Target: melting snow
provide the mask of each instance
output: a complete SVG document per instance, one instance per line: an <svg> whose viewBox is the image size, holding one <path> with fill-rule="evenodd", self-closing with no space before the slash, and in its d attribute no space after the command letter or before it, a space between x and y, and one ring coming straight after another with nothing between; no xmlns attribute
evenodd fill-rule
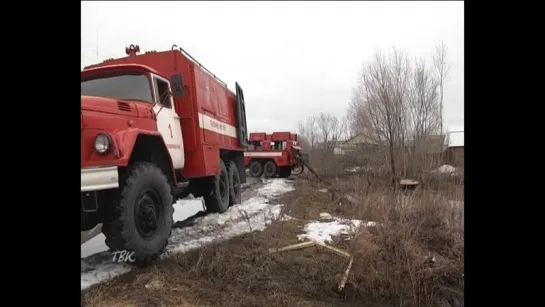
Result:
<svg viewBox="0 0 545 307"><path fill-rule="evenodd" d="M443 165L437 169L432 172L447 173L455 173L457 171L456 167L446 164L444 165Z"/></svg>
<svg viewBox="0 0 545 307"><path fill-rule="evenodd" d="M187 199L180 199L173 205L174 209L173 219L175 223L177 221L182 221L188 218L198 212L204 209L204 200L201 198L194 198L190 194L191 198Z"/></svg>
<svg viewBox="0 0 545 307"><path fill-rule="evenodd" d="M449 205L452 207L459 207L463 208L464 206L464 201L454 200L449 200Z"/></svg>
<svg viewBox="0 0 545 307"><path fill-rule="evenodd" d="M347 172L357 172L361 170L362 168L358 166L355 167L347 169L344 170Z"/></svg>
<svg viewBox="0 0 545 307"><path fill-rule="evenodd" d="M259 195L263 197L277 197L287 192L294 190L293 185L286 180L278 179L265 179L264 182L265 185L259 189Z"/></svg>
<svg viewBox="0 0 545 307"><path fill-rule="evenodd" d="M277 197L294 189L291 183L283 179L264 179L264 185L256 190L257 195L245 201L241 204L230 208L222 214L211 214L195 219L195 225L184 228L173 229L166 252L163 258L173 254L186 252L198 248L207 243L226 240L253 231L263 231L271 221L278 218L281 213L282 205L272 205L268 204L271 198ZM123 274L131 270L131 265L120 263L112 263L113 256L108 250L85 258L81 258L81 291L93 285ZM175 209L174 222L184 220L191 215L187 209L202 210L202 199L186 199L177 201L174 205ZM290 219L286 215L283 219Z"/></svg>
<svg viewBox="0 0 545 307"><path fill-rule="evenodd" d="M333 219L333 217L328 213L320 213L320 218L323 219Z"/></svg>
<svg viewBox="0 0 545 307"><path fill-rule="evenodd" d="M176 253L184 253L199 248L203 245L215 241L222 241L227 240L245 233L264 230L272 221L280 216L282 205L269 205L261 202L267 199L257 197L256 199L250 199L251 203L244 205L244 209L239 209L233 210L230 218L222 215L212 214L205 216L200 223L204 225L202 228L191 227L173 230L173 235L167 248L167 252L163 255L163 258ZM202 235L207 231L211 233L210 235Z"/></svg>
<svg viewBox="0 0 545 307"><path fill-rule="evenodd" d="M345 169L345 172L355 173L357 172L368 171L372 170L372 167L368 166L356 166L354 167Z"/></svg>
<svg viewBox="0 0 545 307"><path fill-rule="evenodd" d="M314 240L326 243L332 241L332 236L343 234L351 234L356 232L360 226L369 227L376 226L376 222L368 222L364 223L360 220L353 220L336 218L327 213L320 213L320 217L330 221L315 221L305 224L304 229L305 233L297 236L300 241L309 240Z"/></svg>

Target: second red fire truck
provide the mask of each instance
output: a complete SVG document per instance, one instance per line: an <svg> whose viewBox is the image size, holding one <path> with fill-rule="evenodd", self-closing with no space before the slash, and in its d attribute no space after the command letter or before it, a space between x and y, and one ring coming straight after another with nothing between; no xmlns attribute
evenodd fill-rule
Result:
<svg viewBox="0 0 545 307"><path fill-rule="evenodd" d="M264 176L270 178L278 176L283 178L287 178L293 173L299 173L303 171L303 167L298 157L300 156L302 148L298 146L296 133L284 132L274 132L271 134L255 132L249 134L249 146L247 150L244 154L244 163L252 177L257 177Z"/></svg>

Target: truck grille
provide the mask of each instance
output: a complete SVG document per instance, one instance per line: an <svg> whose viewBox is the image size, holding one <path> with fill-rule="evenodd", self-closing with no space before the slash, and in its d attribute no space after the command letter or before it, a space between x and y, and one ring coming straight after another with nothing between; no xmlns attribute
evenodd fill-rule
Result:
<svg viewBox="0 0 545 307"><path fill-rule="evenodd" d="M131 112L131 108L130 104L123 102L119 102L118 100L118 109L122 111L124 111Z"/></svg>

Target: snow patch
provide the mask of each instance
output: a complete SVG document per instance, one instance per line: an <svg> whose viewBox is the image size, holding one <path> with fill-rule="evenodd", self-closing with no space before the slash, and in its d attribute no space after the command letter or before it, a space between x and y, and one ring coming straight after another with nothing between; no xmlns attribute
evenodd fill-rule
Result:
<svg viewBox="0 0 545 307"><path fill-rule="evenodd" d="M326 243L332 241L332 236L344 234L353 234L361 227L371 227L376 226L376 222L363 222L360 220L355 220L336 218L327 213L320 213L321 219L334 220L332 221L314 221L307 223L304 227L305 233L297 236L299 241L309 240L313 240Z"/></svg>
<svg viewBox="0 0 545 307"><path fill-rule="evenodd" d="M345 172L356 173L358 172L371 171L373 170L373 167L369 166L358 166L354 167L345 169Z"/></svg>
<svg viewBox="0 0 545 307"><path fill-rule="evenodd" d="M345 169L346 172L351 172L353 173L358 172L364 169L362 168L364 167L357 166L356 167Z"/></svg>
<svg viewBox="0 0 545 307"><path fill-rule="evenodd" d="M280 216L282 205L274 205L260 204L256 203L245 210L240 209L232 211L232 218L224 221L224 217L220 216L212 217L206 220L209 216L204 217L202 223L206 225L201 229L185 228L179 229L175 229L171 238L170 243L167 247L167 252L161 257L164 258L174 254L187 252L199 248L208 243L216 241L221 242L243 234L255 231L262 231L274 220ZM212 232L212 234L203 236L202 232L207 230ZM227 224L225 227L220 226ZM217 224L213 223L217 220Z"/></svg>
<svg viewBox="0 0 545 307"><path fill-rule="evenodd" d="M81 260L81 290L86 289L93 285L113 278L124 274L130 271L131 269L130 265L122 263L112 263L113 256L109 251L105 251L93 255L87 258Z"/></svg>
<svg viewBox="0 0 545 307"><path fill-rule="evenodd" d="M192 198L181 199L177 200L175 204L173 204L174 210L173 218L174 222L182 221L202 210L205 210L203 197L198 198L190 197Z"/></svg>
<svg viewBox="0 0 545 307"><path fill-rule="evenodd" d="M453 166L447 164L443 165L434 171L433 169L433 172L446 173L455 173L457 170L457 168Z"/></svg>
<svg viewBox="0 0 545 307"><path fill-rule="evenodd" d="M323 219L333 219L333 217L328 213L320 213L320 218Z"/></svg>
<svg viewBox="0 0 545 307"><path fill-rule="evenodd" d="M283 194L294 190L294 187L287 180L279 179L265 179L264 182L265 185L259 189L258 194L263 197L277 197Z"/></svg>
<svg viewBox="0 0 545 307"><path fill-rule="evenodd" d="M282 205L269 205L270 200L294 189L289 181L282 179L266 179L263 186L256 191L258 195L248 199L241 204L232 207L222 214L212 213L194 220L195 224L190 227L173 229L166 251L162 258L179 253L184 253L199 248L205 244L215 241L224 241L240 235L254 231L262 231L274 220L281 216ZM133 266L121 263L113 263L113 256L108 250L85 258L81 258L81 290L86 289L90 286L129 272ZM174 221L186 220L190 211L202 210L202 199L186 199L177 201L174 205L175 210ZM289 220L289 216L282 216L281 220Z"/></svg>
<svg viewBox="0 0 545 307"><path fill-rule="evenodd" d="M464 207L464 201L456 200L449 200L448 202L451 207L462 208Z"/></svg>

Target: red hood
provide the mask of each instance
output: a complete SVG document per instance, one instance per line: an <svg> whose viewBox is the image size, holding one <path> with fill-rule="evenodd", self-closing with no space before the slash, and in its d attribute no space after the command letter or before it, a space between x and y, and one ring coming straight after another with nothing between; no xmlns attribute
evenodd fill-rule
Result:
<svg viewBox="0 0 545 307"><path fill-rule="evenodd" d="M138 117L140 108L140 114L145 114L142 109L146 107L139 107L136 103L127 101L120 101L115 99L109 98L90 96L81 96L81 109L82 111L86 110L100 112L115 114L126 116Z"/></svg>

